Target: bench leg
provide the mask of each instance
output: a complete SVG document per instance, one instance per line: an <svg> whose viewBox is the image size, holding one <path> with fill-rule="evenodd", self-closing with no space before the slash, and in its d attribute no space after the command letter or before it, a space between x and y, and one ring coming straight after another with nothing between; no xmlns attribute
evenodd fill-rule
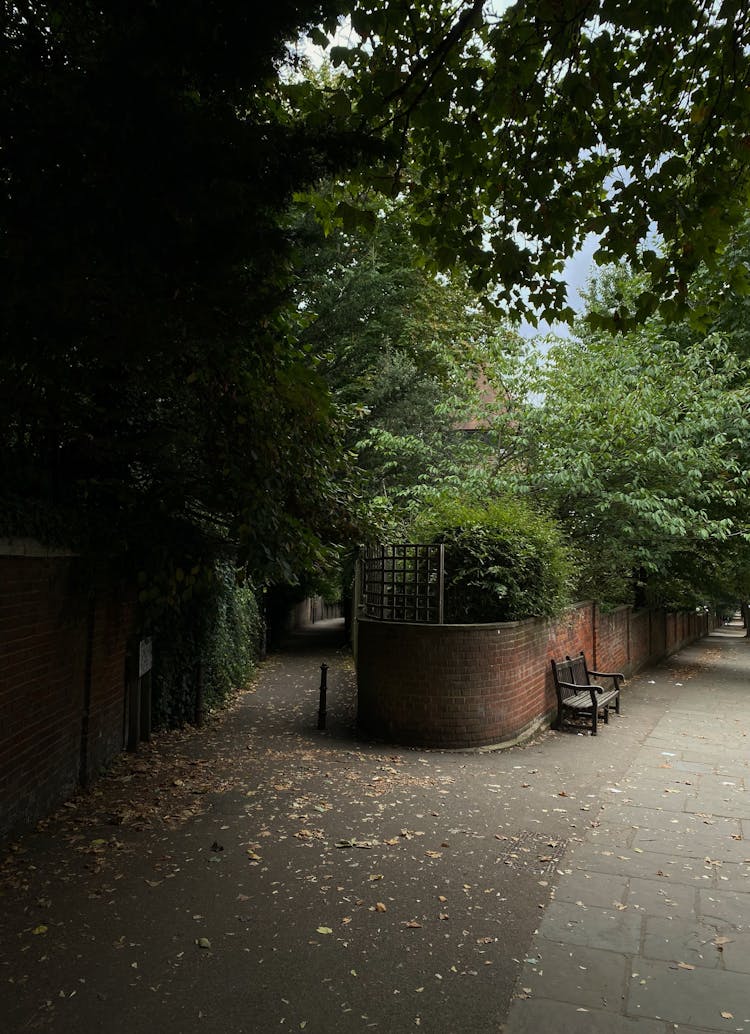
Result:
<svg viewBox="0 0 750 1034"><path fill-rule="evenodd" d="M592 710L592 735L595 736L597 735L597 712L598 710L595 706Z"/></svg>
<svg viewBox="0 0 750 1034"><path fill-rule="evenodd" d="M609 724L609 705L605 705L604 710L604 720L605 724Z"/></svg>

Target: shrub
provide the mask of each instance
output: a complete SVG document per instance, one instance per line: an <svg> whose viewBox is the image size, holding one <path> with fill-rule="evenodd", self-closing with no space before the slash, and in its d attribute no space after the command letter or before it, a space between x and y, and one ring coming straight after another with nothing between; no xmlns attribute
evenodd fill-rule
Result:
<svg viewBox="0 0 750 1034"><path fill-rule="evenodd" d="M569 604L573 564L559 527L550 517L534 510L524 501L513 498L501 498L485 504L468 503L458 499L442 497L416 521L413 531L416 541L443 543L445 547L445 621L449 623L502 622L557 614Z"/></svg>
<svg viewBox="0 0 750 1034"><path fill-rule="evenodd" d="M214 566L214 577L201 592L176 608L163 610L152 626L155 642L153 681L154 693L154 721L157 726L172 726L195 720L196 680L199 662L202 667L204 708L209 709L221 704L231 692L247 684L259 657L262 623L254 591L250 584L239 579L231 563L219 562Z"/></svg>

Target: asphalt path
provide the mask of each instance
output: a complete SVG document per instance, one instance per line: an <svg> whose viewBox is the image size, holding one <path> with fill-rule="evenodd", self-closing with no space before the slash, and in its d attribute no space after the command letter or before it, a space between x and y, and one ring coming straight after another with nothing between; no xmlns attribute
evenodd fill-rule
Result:
<svg viewBox="0 0 750 1034"><path fill-rule="evenodd" d="M574 852L597 830L609 790L628 774L632 757L662 719L672 697L653 693L653 674L644 671L624 690L622 714L592 738L585 731L545 732L529 745L492 752L412 750L358 740L355 728L356 689L353 665L338 622L324 622L263 663L253 684L201 729L161 734L134 754L119 757L106 775L9 848L0 870L0 1030L131 1034L139 1029L167 1034L245 1034L281 1030L321 1034L356 1031L498 1032L504 1030L511 1003L522 1001L534 938ZM327 729L316 729L321 663L329 665Z"/></svg>

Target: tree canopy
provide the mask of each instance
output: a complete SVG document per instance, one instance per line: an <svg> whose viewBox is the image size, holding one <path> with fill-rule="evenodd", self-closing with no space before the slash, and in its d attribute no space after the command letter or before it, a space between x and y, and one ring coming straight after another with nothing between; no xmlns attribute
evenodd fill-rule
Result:
<svg viewBox="0 0 750 1034"><path fill-rule="evenodd" d="M482 0L363 0L349 9L354 42L330 47L332 65L347 71L330 90L326 105L319 94L295 85L292 100L308 101L313 113L347 113L351 126L375 135L382 145L383 161L363 171L364 181L406 197L413 210L415 234L443 266L461 259L473 270L474 283L516 310L532 303L549 319L566 314L565 287L554 275L591 232L600 238L599 255L605 261L626 257L651 273L652 289L642 295L635 315L646 315L661 300L668 315L685 296L690 276L701 262L713 263L746 209L750 179L750 13L741 0L670 0L661 4L643 0L538 0L497 6ZM317 30L312 38L326 47L327 35ZM337 24L331 18L325 28L332 34Z"/></svg>
<svg viewBox="0 0 750 1034"><path fill-rule="evenodd" d="M346 418L295 292L290 202L306 196L326 226L373 228L385 199L398 201L422 260L432 269L465 268L471 289L518 313L531 305L546 316L566 315L560 265L590 232L600 235L603 256L627 256L652 276L631 309L618 300L599 320L640 319L661 300L667 315L684 294L690 273L721 258L737 285L742 279L723 243L747 202L749 161L748 12L740 2L538 0L498 10L480 0L308 0L250 7L236 0L86 4L22 0L5 10L6 55L0 73L3 119L0 275L3 348L0 388L4 531L46 534L113 554L216 551L229 543L264 577L283 578L314 562L322 543L351 535L351 498L341 446ZM304 75L303 34L327 51L336 75ZM316 190L324 179L337 185L326 194ZM349 42L333 38L347 24Z"/></svg>
<svg viewBox="0 0 750 1034"><path fill-rule="evenodd" d="M3 362L0 376L5 530L67 537L71 544L108 553L214 549L239 542L256 571L279 577L306 561L330 530L335 499L336 435L326 389L302 349L287 295L289 241L282 219L296 189L353 162L354 146L349 132L322 134L280 109L277 83L289 40L333 9L329 3L280 3L252 12L246 4L194 0L185 4L14 4L6 30L7 53L0 76L4 111L2 281Z"/></svg>
<svg viewBox="0 0 750 1034"><path fill-rule="evenodd" d="M408 234L408 220L399 205L389 203L376 212L371 229L337 227L327 233L307 214L294 259L297 304L308 321L301 336L305 346L320 357L320 371L346 424L342 442L370 521L364 536L401 533L425 494L455 482L465 486L479 467L495 455L489 430L493 413L509 404L502 377L517 369L525 344L495 313L488 313L468 283L466 271L460 268L438 277L425 268L420 251Z"/></svg>
<svg viewBox="0 0 750 1034"><path fill-rule="evenodd" d="M573 338L557 342L542 365L537 383L537 401L528 405L523 423L523 465L505 472L505 482L554 510L579 558L579 594L612 603L657 602L680 607L711 599L740 597L750 552L749 470L750 382L747 360L731 348L731 336L717 331L697 336L687 322L669 325L655 316L625 335L593 330L583 318ZM606 309L614 296L635 299L643 288L642 277L634 277L621 267L604 271L587 293L590 310Z"/></svg>

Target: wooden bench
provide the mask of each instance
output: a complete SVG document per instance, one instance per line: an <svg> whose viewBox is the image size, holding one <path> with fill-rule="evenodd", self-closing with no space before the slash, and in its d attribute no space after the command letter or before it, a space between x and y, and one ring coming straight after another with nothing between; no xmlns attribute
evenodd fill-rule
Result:
<svg viewBox="0 0 750 1034"><path fill-rule="evenodd" d="M620 683L624 681L623 673L593 671L588 668L583 650L575 657L566 656L565 661L551 661L558 702L558 710L556 728L562 730L564 713L591 714L591 735L597 735L597 723L599 712L603 712L604 723L608 723L610 710L613 706L616 712L620 714ZM599 684L601 680L608 680L612 685L608 689ZM592 675L597 682L592 682Z"/></svg>

